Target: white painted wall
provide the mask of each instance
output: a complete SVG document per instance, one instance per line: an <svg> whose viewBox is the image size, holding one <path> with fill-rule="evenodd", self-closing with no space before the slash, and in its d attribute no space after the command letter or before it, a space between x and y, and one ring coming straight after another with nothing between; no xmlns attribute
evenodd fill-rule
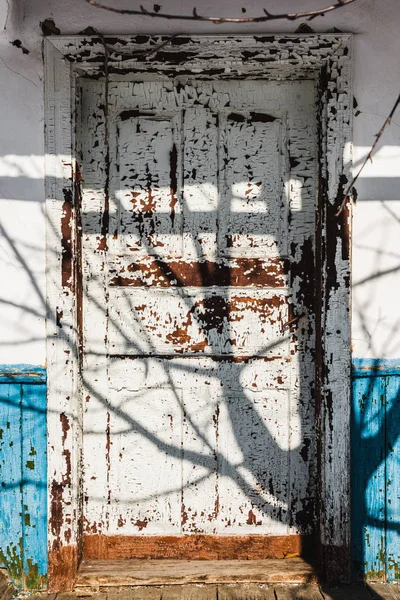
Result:
<svg viewBox="0 0 400 600"><path fill-rule="evenodd" d="M105 33L214 33L293 32L299 23L281 21L255 25L221 25L120 16L98 10L80 0L0 0L0 112L2 120L0 138L0 278L0 363L45 364L45 240L43 140L43 78L40 21L52 17L62 33L74 35L90 25ZM373 163L366 168L357 186L359 197L354 212L353 265L353 356L400 358L400 283L400 246L398 242L400 231L400 110L385 135ZM363 158L399 92L400 70L400 6L398 0L358 0L353 4L310 22L315 31L322 32L334 26L345 32L354 32L354 92L361 114L354 119L354 148L355 170ZM242 15L241 6L247 6L247 15L260 14L265 3L256 0L235 0L215 2L209 0L196 3L203 14ZM270 0L267 4L270 11L315 8L330 3L322 0ZM180 13L189 12L195 1L167 0L162 3L162 10ZM18 38L30 54L10 44ZM127 7L131 2L121 0L110 3ZM150 9L154 3L143 2Z"/></svg>

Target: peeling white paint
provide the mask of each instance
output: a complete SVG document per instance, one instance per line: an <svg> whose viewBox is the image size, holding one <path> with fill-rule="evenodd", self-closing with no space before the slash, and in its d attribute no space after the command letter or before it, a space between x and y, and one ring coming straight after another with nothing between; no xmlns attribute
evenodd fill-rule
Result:
<svg viewBox="0 0 400 600"><path fill-rule="evenodd" d="M2 125L1 155L27 157L15 160L21 174L17 177L9 175L17 172L10 167L0 180L2 224L6 218L7 231L17 239L18 254L2 238L0 247L4 296L1 318L2 344L0 354L1 362L45 362L45 305L38 298L33 279L44 290L44 194L42 180L37 175L43 170L39 164L44 156L43 145L42 75L39 22L52 14L63 33L76 33L90 24L105 32L149 32L174 33L186 27L178 23L159 22L142 18L128 19L97 12L75 0L60 3L42 0L34 3L4 3L0 6L2 23L6 23L6 30L1 32L1 48L0 75L4 84L0 101L1 114L6 115ZM353 251L353 276L355 285L353 307L353 351L359 356L398 358L400 349L396 341L398 303L397 266L399 185L393 168L398 152L398 127L395 121L385 134L385 143L390 149L390 160L377 158L357 184L359 195L355 215L355 241ZM354 43L354 92L361 114L355 118L353 140L357 157L372 143L398 92L398 0L388 0L382 6L366 0L361 12L356 4L313 21L312 25L318 32L334 26L343 30L356 32ZM283 22L248 27L245 32L293 31L297 24ZM73 416L75 410L65 399L71 390L64 389L64 383L60 386L63 403L53 403L57 411L61 406ZM31 53L27 56L9 43L18 36ZM215 34L216 27L193 22L193 30ZM240 12L241 4L234 2L222 8L225 13ZM332 471L333 481L340 483L343 473ZM270 10L281 10L281 3L270 2ZM54 426L54 441L59 438L57 427L59 423L51 422ZM29 269L22 274L21 256ZM49 336L58 335L56 328L49 327ZM205 3L203 10L213 12L214 7ZM339 368L335 378L340 384L342 375ZM64 336L70 323L65 315ZM343 457L341 448L337 448L337 456ZM213 239L203 243L212 247ZM53 354L49 351L46 358L52 360ZM339 174L333 163L332 173ZM335 510L341 510L339 499ZM344 351L349 341L343 340ZM30 175L24 180L23 171ZM225 64L225 72L232 66ZM59 171L54 167L53 176ZM336 323L340 325L340 313ZM10 14L6 4L11 6Z"/></svg>
<svg viewBox="0 0 400 600"><path fill-rule="evenodd" d="M196 287L179 287L174 275L145 274L152 261L180 260L190 279L205 264L237 265L239 260L262 259L265 279L278 260L300 261L303 243L313 243L316 196L315 115L315 86L313 80L297 83L228 82L189 82L111 83L108 90L110 155L110 178L105 171L107 152L104 142L104 86L96 81L84 84L81 139L82 155L84 302L84 474L84 526L87 533L135 535L164 535L188 533L273 534L308 533L312 525L315 463L314 409L311 391L314 384L314 368L310 353L314 343L313 314L304 315L295 329L284 327L290 319L289 302L296 315L305 311L300 298L303 282L282 277L275 287L249 280L246 288L204 280ZM140 264L149 287L129 287L135 281L131 264ZM101 225L108 203L110 212L107 240L103 247ZM212 196L204 203L205 185Z"/></svg>

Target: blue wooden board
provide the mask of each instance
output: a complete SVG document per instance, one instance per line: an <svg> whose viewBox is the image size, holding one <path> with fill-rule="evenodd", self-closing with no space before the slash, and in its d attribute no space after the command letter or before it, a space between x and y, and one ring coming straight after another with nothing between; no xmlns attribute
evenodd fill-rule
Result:
<svg viewBox="0 0 400 600"><path fill-rule="evenodd" d="M359 579L365 574L367 578L377 581L385 581L385 471L384 450L385 436L384 403L385 392L384 387L384 377L361 377L353 381L351 439L352 495L352 540L355 578Z"/></svg>
<svg viewBox="0 0 400 600"><path fill-rule="evenodd" d="M23 583L22 566L22 521L21 517L22 499L21 464L22 459L21 444L21 384L5 384L0 386L0 478L1 482L0 509L1 518L0 525L0 563L7 568L10 576L18 586Z"/></svg>
<svg viewBox="0 0 400 600"><path fill-rule="evenodd" d="M23 537L23 566L26 589L40 589L46 586L47 564L47 467L46 391L46 385L27 385L22 385L22 476L23 482L22 489Z"/></svg>
<svg viewBox="0 0 400 600"><path fill-rule="evenodd" d="M364 577L370 580L400 581L400 366L399 361L377 360L370 359L364 360L357 359L353 366L351 443L352 491L352 529L353 573L356 578Z"/></svg>
<svg viewBox="0 0 400 600"><path fill-rule="evenodd" d="M400 581L400 377L388 377L386 384L386 496L386 564L387 576L389 581Z"/></svg>
<svg viewBox="0 0 400 600"><path fill-rule="evenodd" d="M2 372L5 377L0 377L0 487L0 564L8 569L8 573L16 585L28 589L41 589L46 586L47 564L47 463L46 394L45 375L39 368L33 370L30 366L18 375L14 368L10 371L9 366Z"/></svg>

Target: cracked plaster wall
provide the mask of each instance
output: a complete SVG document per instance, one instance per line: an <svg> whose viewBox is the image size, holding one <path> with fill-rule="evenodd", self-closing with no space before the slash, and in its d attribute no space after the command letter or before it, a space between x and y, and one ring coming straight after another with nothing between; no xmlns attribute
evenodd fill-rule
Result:
<svg viewBox="0 0 400 600"><path fill-rule="evenodd" d="M0 0L0 112L2 119L0 142L0 270L2 281L0 296L0 363L45 363L45 251L43 105L43 77L40 21L52 17L62 34L76 34L90 25L105 33L214 33L294 32L298 23L275 22L256 25L218 26L208 24L158 20L115 15L90 7L82 0ZM360 357L379 357L398 358L400 354L400 335L396 335L400 322L400 296L399 291L400 253L398 241L400 230L400 112L386 132L374 161L365 170L357 186L358 201L354 211L353 264L353 355ZM317 33L333 27L354 34L354 93L360 113L354 119L354 158L356 167L365 155L399 92L400 66L398 59L400 48L399 24L400 10L398 0L358 0L353 5L312 21L311 25ZM259 14L264 4L258 1L232 0L220 3L219 14L240 15L242 6L246 6L248 15ZM166 0L161 9L181 13L190 9L193 3ZM267 3L270 11L279 11L293 9L293 2L272 0ZM316 0L298 0L296 8L316 8L326 3ZM216 14L215 2L205 1L196 5L205 14Z"/></svg>

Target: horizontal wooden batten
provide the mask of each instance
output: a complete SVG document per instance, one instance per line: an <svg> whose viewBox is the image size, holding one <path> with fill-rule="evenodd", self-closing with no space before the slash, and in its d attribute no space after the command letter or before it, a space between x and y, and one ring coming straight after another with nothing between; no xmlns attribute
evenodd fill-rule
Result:
<svg viewBox="0 0 400 600"><path fill-rule="evenodd" d="M182 261L145 260L138 262L131 262L127 265L112 269L116 274L110 279L109 286L128 286L139 287L146 286L171 287L203 287L222 286L245 287L282 287L286 285L285 279L289 269L287 261L279 259L264 260L256 258L247 258L216 261Z"/></svg>
<svg viewBox="0 0 400 600"><path fill-rule="evenodd" d="M259 355L237 356L225 354L211 354L207 355L198 353L191 354L187 353L185 355L179 354L163 354L157 355L149 353L135 354L136 355L111 353L106 355L107 357L114 360L118 359L123 360L141 360L152 359L164 361L165 360L183 360L187 361L202 358L212 362L235 363L249 363L253 361L262 362L282 361L286 363L290 363L290 358L276 355L265 356Z"/></svg>
<svg viewBox="0 0 400 600"><path fill-rule="evenodd" d="M380 359L372 358L368 359L360 358L353 358L352 363L352 378L367 377L400 376L400 359Z"/></svg>
<svg viewBox="0 0 400 600"><path fill-rule="evenodd" d="M243 536L224 536L202 535L176 536L125 536L85 535L83 540L84 546L84 558L101 560L130 559L170 559L193 560L248 560L283 559L309 555L311 546L311 536L294 535L278 536L251 535Z"/></svg>
<svg viewBox="0 0 400 600"><path fill-rule="evenodd" d="M28 384L37 384L46 383L46 368L34 365L26 364L15 364L11 365L0 365L0 384L12 383L19 384L27 383Z"/></svg>

